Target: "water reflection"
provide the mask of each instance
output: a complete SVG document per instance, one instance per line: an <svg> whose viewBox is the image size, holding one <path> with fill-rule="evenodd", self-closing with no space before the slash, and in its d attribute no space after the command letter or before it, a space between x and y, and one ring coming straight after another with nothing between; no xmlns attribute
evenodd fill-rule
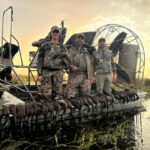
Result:
<svg viewBox="0 0 150 150"><path fill-rule="evenodd" d="M150 115L150 99L148 99L144 101L144 105L147 111L141 113L142 126L142 130L143 144L142 146L143 150L149 150L150 148L150 141L149 143L150 139L150 119L149 121Z"/></svg>

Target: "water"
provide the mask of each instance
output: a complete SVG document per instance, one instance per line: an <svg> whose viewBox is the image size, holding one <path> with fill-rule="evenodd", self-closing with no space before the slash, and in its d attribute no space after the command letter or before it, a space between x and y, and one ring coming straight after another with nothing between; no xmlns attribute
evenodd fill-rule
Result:
<svg viewBox="0 0 150 150"><path fill-rule="evenodd" d="M141 119L142 125L141 130L142 128L141 136L143 140L143 142L141 146L141 149L145 150L149 150L150 148L150 99L144 101L144 105L147 110L147 111L141 113Z"/></svg>
<svg viewBox="0 0 150 150"><path fill-rule="evenodd" d="M150 148L150 100L145 100L143 103L147 110L147 111L141 113L136 115L132 115L128 114L127 116L121 115L120 117L116 117L112 118L94 121L87 124L82 125L74 127L66 127L62 128L58 127L49 134L39 137L31 141L23 138L17 140L13 139L8 139L0 142L0 149L11 150L15 149L22 150L20 149L33 150L37 149L56 150L54 149L61 150L106 150L149 150Z"/></svg>

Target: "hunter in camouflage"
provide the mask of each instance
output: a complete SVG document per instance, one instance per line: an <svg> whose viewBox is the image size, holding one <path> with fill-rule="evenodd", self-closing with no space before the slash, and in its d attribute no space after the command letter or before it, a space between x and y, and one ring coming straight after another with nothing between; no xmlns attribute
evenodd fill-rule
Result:
<svg viewBox="0 0 150 150"><path fill-rule="evenodd" d="M60 34L59 31L59 27L55 26L54 26L51 28L50 37L51 35L50 39L52 40L48 40L44 41L39 49L38 61L37 65L38 71L38 81L42 82L41 83L41 87L40 90L43 95L47 97L51 97L50 96L57 98L56 97L60 98L62 91L63 71L62 71L66 66L66 61L67 53L63 45L59 43L59 38Z"/></svg>
<svg viewBox="0 0 150 150"><path fill-rule="evenodd" d="M91 61L90 56L88 52L83 46L85 37L84 34L78 34L76 38L76 45L71 47L68 51L68 55L70 63L69 72L69 77L66 89L66 96L69 98L73 97L78 96L78 92L82 95L90 94L91 87L91 83L93 79L93 67Z"/></svg>
<svg viewBox="0 0 150 150"><path fill-rule="evenodd" d="M116 67L114 63L113 58L112 51L107 48L106 45L106 39L104 38L100 38L98 42L98 49L95 53L94 51L94 56L96 60L96 79L97 83L96 84L97 88L97 92L101 95L104 92L109 95L113 95L111 93L112 86L111 88L112 84L112 72L113 74L113 80L117 79L116 78Z"/></svg>

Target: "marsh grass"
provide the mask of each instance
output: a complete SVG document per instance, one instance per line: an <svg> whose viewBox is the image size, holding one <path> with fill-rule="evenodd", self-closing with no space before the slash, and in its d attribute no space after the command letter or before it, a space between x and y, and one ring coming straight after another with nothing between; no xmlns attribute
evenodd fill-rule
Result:
<svg viewBox="0 0 150 150"><path fill-rule="evenodd" d="M112 119L110 121L106 121L106 125L103 121L104 126L100 124L100 122L95 123L97 124L90 123L87 125L82 125L82 128L75 133L71 131L69 130L72 128L68 127L68 131L72 132L71 134L73 134L74 138L70 141L65 142L61 140L64 138L63 134L63 130L62 128L58 128L55 133L51 136L42 137L38 139L30 141L31 140L19 139L21 140L8 139L0 142L0 149L5 150L16 150L14 149L21 150L21 149L28 150L32 149L41 150L88 150L109 149L109 150L117 147L120 149L121 145L118 147L118 145L117 146L119 140L127 146L128 148L131 138L131 136L129 140L128 134L133 132L134 135L134 131L133 118L132 117L127 118L119 123ZM134 140L134 136L133 139L131 140ZM113 121L113 126L112 124ZM65 137L68 138L70 137Z"/></svg>

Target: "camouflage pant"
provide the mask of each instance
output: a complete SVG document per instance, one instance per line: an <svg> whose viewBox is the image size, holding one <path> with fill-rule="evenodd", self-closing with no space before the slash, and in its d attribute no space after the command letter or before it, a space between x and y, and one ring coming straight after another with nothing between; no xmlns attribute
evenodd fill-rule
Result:
<svg viewBox="0 0 150 150"><path fill-rule="evenodd" d="M63 71L54 71L50 72L52 71L43 70L42 74L44 78L44 80L41 84L40 90L43 95L48 96L52 96L52 91L54 91L56 95L60 96L62 92L62 87L63 75Z"/></svg>
<svg viewBox="0 0 150 150"><path fill-rule="evenodd" d="M80 90L82 95L85 95L90 93L91 87L90 81L86 78L88 77L84 75L69 75L69 77L66 89L66 95L68 98L77 96L79 90Z"/></svg>
<svg viewBox="0 0 150 150"><path fill-rule="evenodd" d="M100 92L98 93L103 94L103 90L104 91L108 94L111 95L111 93L112 87L111 89L112 84L111 73L107 73L109 74L96 74L96 76L97 84L96 82L97 92Z"/></svg>

